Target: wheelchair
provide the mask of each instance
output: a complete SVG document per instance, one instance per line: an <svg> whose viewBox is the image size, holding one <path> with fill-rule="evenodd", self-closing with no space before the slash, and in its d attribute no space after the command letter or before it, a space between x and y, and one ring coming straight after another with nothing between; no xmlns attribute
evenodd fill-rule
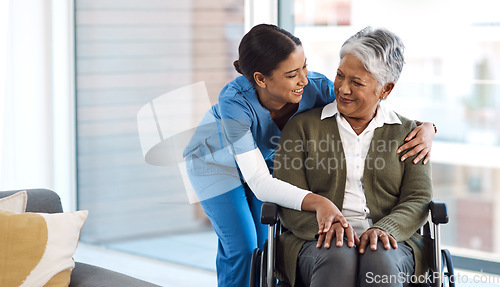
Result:
<svg viewBox="0 0 500 287"><path fill-rule="evenodd" d="M429 221L422 227L420 231L423 236L431 239L432 243L432 263L430 267L429 277L430 287L454 287L454 272L452 260L450 252L446 249L440 249L440 236L439 225L448 223L448 217L447 208L445 203L432 200L429 206ZM276 247L277 241L275 237L281 233L283 228L280 224L278 213L278 205L264 201L261 211L261 223L268 226L269 239L265 242L263 249L257 248L253 251L249 287L273 287L277 286L277 280L274 276ZM279 283L278 286L288 286L290 285Z"/></svg>

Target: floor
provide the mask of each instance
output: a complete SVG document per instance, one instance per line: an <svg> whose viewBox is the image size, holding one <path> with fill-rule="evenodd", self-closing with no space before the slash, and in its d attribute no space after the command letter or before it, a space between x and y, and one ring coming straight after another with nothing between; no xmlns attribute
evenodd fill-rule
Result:
<svg viewBox="0 0 500 287"><path fill-rule="evenodd" d="M124 241L106 245L111 249L148 257L164 261L192 267L208 271L215 272L215 263L217 243L217 235L212 231L176 235L148 238L128 241Z"/></svg>

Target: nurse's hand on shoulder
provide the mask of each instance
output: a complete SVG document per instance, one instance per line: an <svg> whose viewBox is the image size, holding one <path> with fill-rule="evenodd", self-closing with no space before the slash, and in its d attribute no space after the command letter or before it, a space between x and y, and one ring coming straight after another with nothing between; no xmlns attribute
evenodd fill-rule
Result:
<svg viewBox="0 0 500 287"><path fill-rule="evenodd" d="M426 122L419 125L412 130L405 139L406 143L397 149L397 153L400 153L406 150L409 150L401 158L401 162L417 154L419 155L413 160L413 163L417 163L423 159L423 164L425 164L429 161L431 153L432 142L436 132L435 126L431 123Z"/></svg>

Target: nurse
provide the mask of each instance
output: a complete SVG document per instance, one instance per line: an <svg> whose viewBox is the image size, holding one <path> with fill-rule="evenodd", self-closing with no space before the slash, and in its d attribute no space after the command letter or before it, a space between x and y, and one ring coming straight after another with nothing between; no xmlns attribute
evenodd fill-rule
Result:
<svg viewBox="0 0 500 287"><path fill-rule="evenodd" d="M283 207L316 213L320 234L327 232L334 222L340 222L347 227L347 222L337 207L326 198L272 177L273 159L282 129L291 117L304 111L331 103L335 99L333 82L320 73L308 72L306 58L300 40L287 31L274 25L263 24L253 27L242 39L239 46L239 59L234 62L235 69L242 75L228 83L219 94L218 103L212 106L201 121L184 152L188 174L192 185L205 212L209 218L218 237L218 249L216 261L218 286L247 286L249 281L251 256L254 249L262 246L267 237L265 226L259 222L260 210L263 201L273 202ZM431 123L422 123L408 135L406 144L400 147L399 151L413 148L401 158L403 160L416 154L415 164L421 160L425 163L429 158L435 129ZM297 161L295 168L304 168Z"/></svg>

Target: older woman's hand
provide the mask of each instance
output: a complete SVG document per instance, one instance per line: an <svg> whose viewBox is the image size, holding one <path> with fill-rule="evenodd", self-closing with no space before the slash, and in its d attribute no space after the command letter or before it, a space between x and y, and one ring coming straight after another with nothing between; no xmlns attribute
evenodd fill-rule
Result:
<svg viewBox="0 0 500 287"><path fill-rule="evenodd" d="M340 222L335 222L327 233L323 233L319 235L318 240L316 247L321 248L322 244L326 248L330 248L334 235L336 238L336 246L339 247L343 246L344 235L346 238L348 247L353 247L357 244L359 244L360 240L351 226L344 227Z"/></svg>
<svg viewBox="0 0 500 287"><path fill-rule="evenodd" d="M378 240L382 241L386 250L391 249L391 245L395 249L397 249L397 243L395 239L387 232L383 230L376 228L371 228L366 231L361 235L359 247L359 253L364 254L366 248L369 243L371 250L376 250L377 246Z"/></svg>
<svg viewBox="0 0 500 287"><path fill-rule="evenodd" d="M406 143L400 147L397 151L398 154L405 150L410 149L408 152L401 157L401 162L412 156L418 154L418 155L413 161L415 164L424 158L423 164L426 164L430 158L432 143L433 139L435 135L435 128L433 124L425 122L421 124L413 129L408 135L405 139Z"/></svg>

